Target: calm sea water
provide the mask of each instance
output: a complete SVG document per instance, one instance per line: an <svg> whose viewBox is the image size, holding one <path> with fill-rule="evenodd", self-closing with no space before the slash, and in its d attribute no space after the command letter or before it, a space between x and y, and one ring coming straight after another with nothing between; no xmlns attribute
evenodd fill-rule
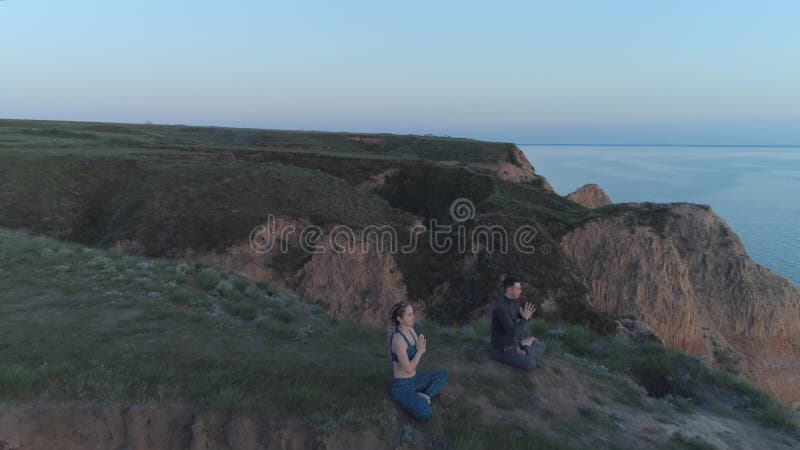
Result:
<svg viewBox="0 0 800 450"><path fill-rule="evenodd" d="M800 147L747 147L659 146L555 146L519 145L538 173L546 177L557 193L565 195L587 183L597 183L616 202L687 202L707 204L730 225L744 243L748 254L754 261L791 280L796 286L800 286L800 220Z"/></svg>

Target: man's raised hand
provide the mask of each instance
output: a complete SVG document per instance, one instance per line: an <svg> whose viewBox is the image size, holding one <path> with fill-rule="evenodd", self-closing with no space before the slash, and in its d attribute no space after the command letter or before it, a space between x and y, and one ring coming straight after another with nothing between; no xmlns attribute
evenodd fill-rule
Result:
<svg viewBox="0 0 800 450"><path fill-rule="evenodd" d="M525 307L520 307L520 313L523 318L527 320L530 320L534 313L536 309L534 305L531 303L527 303L523 306Z"/></svg>

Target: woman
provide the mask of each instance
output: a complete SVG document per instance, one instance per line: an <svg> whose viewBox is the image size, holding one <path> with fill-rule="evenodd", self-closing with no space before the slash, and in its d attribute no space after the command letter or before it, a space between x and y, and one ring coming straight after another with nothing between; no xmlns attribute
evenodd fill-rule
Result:
<svg viewBox="0 0 800 450"><path fill-rule="evenodd" d="M448 379L447 371L441 370L417 374L416 370L421 358L425 354L427 342L424 335L417 335L413 328L415 319L413 307L405 302L400 302L393 305L390 315L390 323L388 329L388 342L394 370L394 381L390 390L390 395L393 401L417 420L428 420L432 414L430 403L430 398L440 391Z"/></svg>

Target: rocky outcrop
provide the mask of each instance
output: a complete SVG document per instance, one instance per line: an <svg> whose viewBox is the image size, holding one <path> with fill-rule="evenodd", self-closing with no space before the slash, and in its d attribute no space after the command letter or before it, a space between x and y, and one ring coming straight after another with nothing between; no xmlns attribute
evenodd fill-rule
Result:
<svg viewBox="0 0 800 450"><path fill-rule="evenodd" d="M567 196L568 199L587 208L597 208L608 205L612 203L607 194L596 184L586 184Z"/></svg>
<svg viewBox="0 0 800 450"><path fill-rule="evenodd" d="M393 256L388 252L378 252L372 244L359 242L355 242L353 251L333 251L329 246L325 252L312 257L303 268L304 276L298 287L298 292L305 301L323 306L329 315L341 319L353 320L374 325L384 325L387 320L387 314L392 304L402 300L407 300L408 296L401 272L398 268Z"/></svg>
<svg viewBox="0 0 800 450"><path fill-rule="evenodd" d="M707 207L686 204L657 206L631 205L627 211L615 216L595 219L564 235L561 241L562 250L574 260L586 279L594 306L611 314L636 316L646 323L668 346L701 356L717 367L740 373L788 404L800 400L800 291L787 280L752 262L739 239L724 222Z"/></svg>
<svg viewBox="0 0 800 450"><path fill-rule="evenodd" d="M636 342L644 342L648 341L657 342L663 344L660 338L652 332L648 326L643 322L638 320L626 318L623 318L617 321L618 326L617 333L619 335L625 336Z"/></svg>

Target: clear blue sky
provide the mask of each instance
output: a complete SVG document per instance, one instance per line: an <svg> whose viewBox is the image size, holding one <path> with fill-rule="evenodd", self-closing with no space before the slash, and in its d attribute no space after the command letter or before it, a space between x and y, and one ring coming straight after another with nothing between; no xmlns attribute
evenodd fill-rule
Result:
<svg viewBox="0 0 800 450"><path fill-rule="evenodd" d="M265 1L68 1L0 0L0 117L71 120L172 123L270 128L442 134L526 143L656 143L800 144L800 1L574 1L570 2L366 1L275 2Z"/></svg>

